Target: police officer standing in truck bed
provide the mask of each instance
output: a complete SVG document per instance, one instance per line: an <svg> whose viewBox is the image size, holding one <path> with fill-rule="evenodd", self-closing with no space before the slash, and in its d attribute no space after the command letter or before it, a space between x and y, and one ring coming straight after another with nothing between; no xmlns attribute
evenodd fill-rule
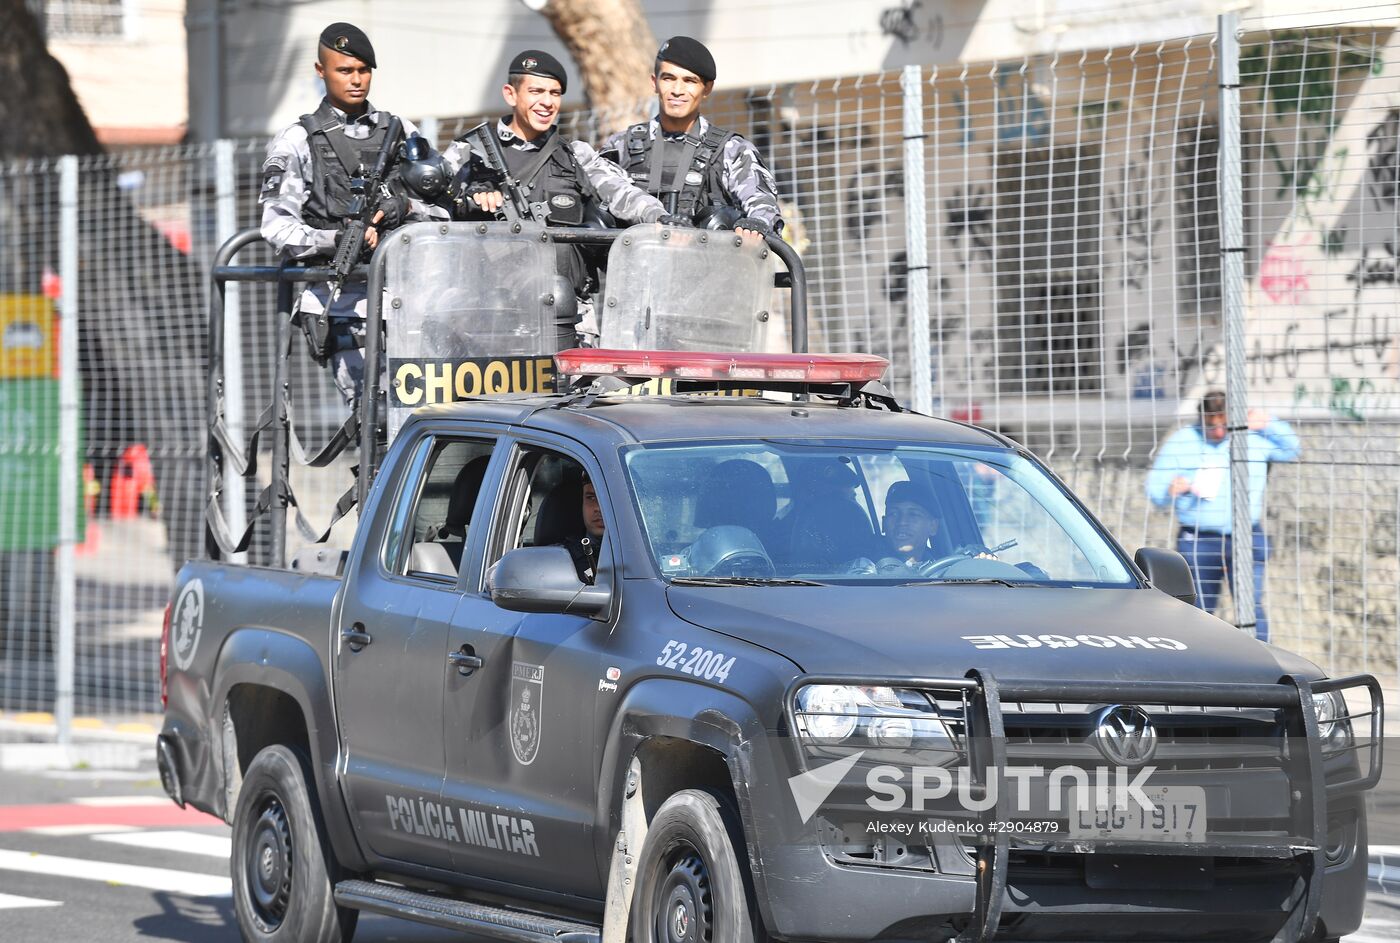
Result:
<svg viewBox="0 0 1400 943"><path fill-rule="evenodd" d="M781 232L783 226L773 177L753 144L740 135L712 124L699 112L713 89L717 72L714 60L707 47L688 36L676 36L660 45L651 78L660 103L657 117L612 135L602 149L603 155L619 164L636 184L660 199L667 209L702 225L713 215L712 228L731 228L764 234Z"/></svg>
<svg viewBox="0 0 1400 943"><path fill-rule="evenodd" d="M443 152L444 161L456 172L467 210L494 214L511 204L522 217L552 226L579 227L587 224L600 208L624 223L657 222L680 224L687 222L667 214L661 202L633 184L615 164L600 157L588 143L568 138L555 127L568 80L564 67L554 56L540 50L527 50L512 58L502 93L511 113L465 133ZM581 301L579 331L585 340L597 336L596 324L586 298L592 286L588 267L576 246L560 246L559 273L570 279ZM492 169L493 153L499 153L505 164L504 169Z"/></svg>
<svg viewBox="0 0 1400 943"><path fill-rule="evenodd" d="M285 128L269 144L263 166L259 201L262 207L261 232L266 241L291 261L318 261L332 258L351 201L351 178L372 165L394 116L373 107L368 98L376 61L374 49L365 33L351 24L340 22L328 26L320 35L315 72L324 82L326 94L317 110ZM347 283L328 310L332 291L324 282L307 287L298 304L304 327L325 314L321 336L312 340L314 358L332 363L335 383L348 404L355 405L363 385L364 284ZM410 220L446 216L444 212L410 199L399 190L380 195L376 224L366 232L366 245L373 250L380 233ZM404 135L416 132L407 120L402 122Z"/></svg>

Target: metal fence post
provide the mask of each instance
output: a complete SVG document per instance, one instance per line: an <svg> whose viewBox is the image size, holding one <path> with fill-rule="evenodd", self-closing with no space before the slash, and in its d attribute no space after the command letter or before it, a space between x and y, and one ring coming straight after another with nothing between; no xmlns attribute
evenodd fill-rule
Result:
<svg viewBox="0 0 1400 943"><path fill-rule="evenodd" d="M425 116L420 119L418 127L420 135L435 149L438 147L439 121L436 116Z"/></svg>
<svg viewBox="0 0 1400 943"><path fill-rule="evenodd" d="M1256 589L1253 576L1253 524L1250 509L1249 480L1248 385L1246 354L1244 291L1244 244L1242 218L1242 167L1238 15L1225 13L1218 18L1219 111L1220 119L1219 168L1222 300L1226 353L1227 422L1230 435L1230 475L1233 542L1230 561L1231 587L1238 628L1254 634Z"/></svg>
<svg viewBox="0 0 1400 943"><path fill-rule="evenodd" d="M74 680L76 636L76 597L75 552L79 537L77 530L81 456L79 452L79 376L78 333L79 328L78 287L78 157L71 155L59 159L59 273L61 282L59 348L59 460L58 464L59 528L56 574L57 639L55 673L55 716L58 743L66 748L71 742L74 705Z"/></svg>
<svg viewBox="0 0 1400 943"><path fill-rule="evenodd" d="M225 284L222 373L225 422L231 441L244 445L245 427L241 306L241 287L236 281ZM239 231L237 215L237 183L233 140L222 139L215 142L216 242L221 245ZM241 534L246 526L245 481L231 462L225 461L223 487L225 502L225 516L232 534ZM231 562L247 562L245 553L230 556Z"/></svg>
<svg viewBox="0 0 1400 943"><path fill-rule="evenodd" d="M930 364L927 225L926 214L923 108L923 82L922 67L908 64L902 71L901 86L903 101L903 149L906 220L906 278L910 351L910 374L913 409L921 413L932 413L932 384Z"/></svg>

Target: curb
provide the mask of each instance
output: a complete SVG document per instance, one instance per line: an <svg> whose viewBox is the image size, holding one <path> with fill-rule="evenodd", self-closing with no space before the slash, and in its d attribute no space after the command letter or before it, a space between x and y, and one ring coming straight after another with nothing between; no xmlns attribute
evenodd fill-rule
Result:
<svg viewBox="0 0 1400 943"><path fill-rule="evenodd" d="M1370 883L1384 896L1400 897L1400 846L1387 845L1369 847L1369 866L1368 870Z"/></svg>
<svg viewBox="0 0 1400 943"><path fill-rule="evenodd" d="M152 744L159 732L155 724L143 721L105 719L97 716L73 717L70 728L72 740L99 740L146 744ZM51 741L57 739L58 729L55 716L48 712L0 712L0 733L19 734Z"/></svg>
<svg viewBox="0 0 1400 943"><path fill-rule="evenodd" d="M0 758L0 770L31 772L84 769L101 770L136 770L155 766L155 743L158 730L152 723L128 719L109 719L93 716L75 717L70 725L68 743L58 743L58 725L53 714L46 712L0 712L0 742Z"/></svg>
<svg viewBox="0 0 1400 943"><path fill-rule="evenodd" d="M55 743L16 743L0 744L0 771L17 772L40 772L57 770L124 771L147 770L155 777L155 751L153 747L134 743L105 741L88 741L62 745Z"/></svg>

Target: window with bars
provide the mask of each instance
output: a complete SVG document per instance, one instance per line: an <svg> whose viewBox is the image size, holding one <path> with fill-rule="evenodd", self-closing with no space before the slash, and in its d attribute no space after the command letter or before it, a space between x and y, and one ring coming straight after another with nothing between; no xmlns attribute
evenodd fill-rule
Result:
<svg viewBox="0 0 1400 943"><path fill-rule="evenodd" d="M42 4L44 28L49 41L85 41L99 39L124 39L130 37L136 13L137 0L48 0Z"/></svg>
<svg viewBox="0 0 1400 943"><path fill-rule="evenodd" d="M1183 129L1177 137L1174 186L1177 206L1176 247L1179 303L1189 310L1218 313L1221 305L1220 224L1218 205L1218 182L1219 128L1212 120Z"/></svg>
<svg viewBox="0 0 1400 943"><path fill-rule="evenodd" d="M1103 385L1103 339L1101 253L1101 212L1102 157L1096 145L1015 149L997 156L996 246L1000 259L997 289L998 344L1001 351L999 386L1003 393L1043 395L1061 391L1099 391Z"/></svg>

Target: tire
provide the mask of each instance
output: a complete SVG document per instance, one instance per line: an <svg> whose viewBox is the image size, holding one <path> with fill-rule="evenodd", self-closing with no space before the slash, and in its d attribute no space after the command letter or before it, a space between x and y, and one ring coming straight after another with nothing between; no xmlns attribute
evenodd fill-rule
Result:
<svg viewBox="0 0 1400 943"><path fill-rule="evenodd" d="M285 746L275 745L258 752L244 776L233 820L231 868L234 910L245 943L349 943L353 936L359 911L335 906L333 888L341 872L325 837L317 804L307 786L309 763L304 756Z"/></svg>
<svg viewBox="0 0 1400 943"><path fill-rule="evenodd" d="M665 801L651 821L638 866L637 888L632 903L630 926L632 943L766 943L768 938L756 905L738 815L728 798L708 791L693 789L679 791Z"/></svg>

